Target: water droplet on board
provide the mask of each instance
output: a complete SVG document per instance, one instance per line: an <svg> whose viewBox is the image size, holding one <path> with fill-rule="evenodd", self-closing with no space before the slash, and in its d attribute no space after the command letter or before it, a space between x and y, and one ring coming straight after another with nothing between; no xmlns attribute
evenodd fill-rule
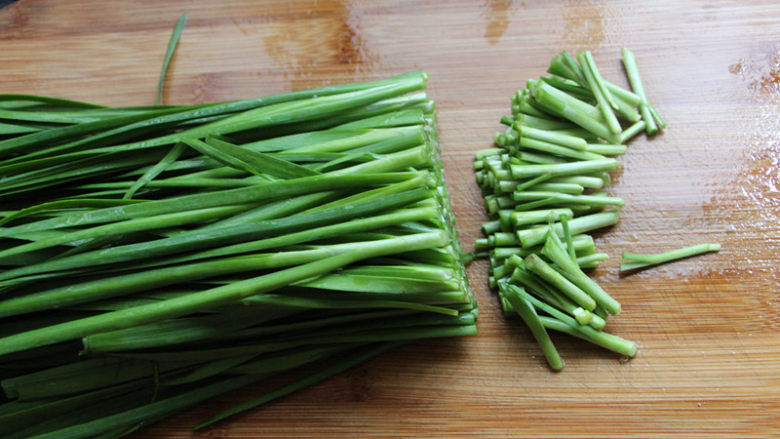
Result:
<svg viewBox="0 0 780 439"><path fill-rule="evenodd" d="M767 45L760 48L745 58L740 59L737 63L730 65L728 69L730 73L737 75L747 84L749 90L755 94L780 94L780 45Z"/></svg>

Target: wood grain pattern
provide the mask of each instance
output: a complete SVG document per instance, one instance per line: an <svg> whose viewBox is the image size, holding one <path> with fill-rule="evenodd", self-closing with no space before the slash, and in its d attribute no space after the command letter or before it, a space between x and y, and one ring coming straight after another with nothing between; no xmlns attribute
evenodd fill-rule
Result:
<svg viewBox="0 0 780 439"><path fill-rule="evenodd" d="M624 83L618 55L622 45L635 50L647 92L670 126L662 136L632 143L610 191L628 201L619 224L599 236L597 246L612 256L594 273L600 283L623 304L623 313L608 324L612 332L639 342L640 354L631 362L620 362L613 354L560 337L554 338L568 366L559 374L549 372L526 330L516 321L504 321L486 284L486 264L475 263L468 269L481 306L480 336L461 340L434 340L411 344L324 383L233 419L201 434L190 433L189 426L219 408L251 396L258 388L240 390L135 434L134 438L381 437L660 437L672 438L775 437L780 429L780 257L780 26L780 3L775 1L541 2L500 0L442 2L411 0L388 1L80 1L22 0L0 11L0 91L46 94L113 105L152 104L157 76L170 32L179 14L189 12L189 20L171 68L164 99L175 104L242 98L329 84L378 78L417 68L430 72L429 93L438 103L445 166L463 247L470 249L485 215L471 168L473 150L488 147L513 91L543 73L551 56L561 50L592 50L604 76ZM616 272L621 251L654 252L706 241L721 242L723 251L622 277Z"/></svg>

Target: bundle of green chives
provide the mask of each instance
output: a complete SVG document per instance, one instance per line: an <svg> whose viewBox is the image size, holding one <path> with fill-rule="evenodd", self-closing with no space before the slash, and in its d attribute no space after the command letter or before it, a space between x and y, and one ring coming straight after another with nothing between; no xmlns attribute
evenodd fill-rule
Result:
<svg viewBox="0 0 780 439"><path fill-rule="evenodd" d="M45 438L120 437L179 410L237 387L291 373L293 382L201 422L198 428L315 383L408 340L476 334L477 308L465 276L437 144L434 105L423 92L428 75L416 71L381 81L337 86L246 100L202 105L113 108L38 96L0 95L0 194L3 204L0 226L0 387L0 435L5 438Z"/></svg>
<svg viewBox="0 0 780 439"><path fill-rule="evenodd" d="M564 365L547 332L551 329L569 334L630 357L636 355L637 347L634 343L602 331L609 316L619 313L621 306L582 270L596 267L608 255L596 252L592 237L586 233L617 223L624 200L606 195L603 189L610 184L610 173L621 164L612 157L626 153L625 143L642 131L653 134L666 125L645 96L632 52L624 48L623 60L633 91L628 91L602 78L590 52L579 53L576 58L564 51L552 59L547 77L527 81L527 87L512 95L512 115L500 119L509 128L493 137L498 148L477 151L474 166L477 181L482 188L487 212L491 219L481 226L486 237L477 240L476 247L487 252L490 259L490 286L497 290L505 316L518 314L529 327L552 369L559 370Z"/></svg>

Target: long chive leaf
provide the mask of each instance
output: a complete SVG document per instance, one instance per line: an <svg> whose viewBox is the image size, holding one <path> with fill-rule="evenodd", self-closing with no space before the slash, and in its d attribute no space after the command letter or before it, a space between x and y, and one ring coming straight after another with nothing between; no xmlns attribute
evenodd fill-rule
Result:
<svg viewBox="0 0 780 439"><path fill-rule="evenodd" d="M162 104L164 84L170 61L172 58L177 46L187 20L187 13L181 15L176 24L169 40L162 66L157 88L156 97L155 101L158 105Z"/></svg>
<svg viewBox="0 0 780 439"><path fill-rule="evenodd" d="M133 183L124 194L122 198L125 199L131 199L137 191L145 185L146 185L163 172L174 162L178 159L184 150L184 146L180 143L176 143L170 150L159 162L150 168Z"/></svg>

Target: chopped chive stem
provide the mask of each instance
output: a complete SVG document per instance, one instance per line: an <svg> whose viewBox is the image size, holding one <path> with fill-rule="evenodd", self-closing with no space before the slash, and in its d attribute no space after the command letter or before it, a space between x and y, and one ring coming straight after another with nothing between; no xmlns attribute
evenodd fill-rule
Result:
<svg viewBox="0 0 780 439"><path fill-rule="evenodd" d="M632 54L623 54L627 72L633 92L608 81L602 77L590 51L584 51L575 58L565 51L553 57L547 71L550 75L530 80L511 97L513 116L500 119L508 128L495 136L496 142L505 150L474 164L476 179L481 187L487 212L492 219L482 226L487 238L477 240L475 247L489 249L489 286L496 290L505 317L518 313L531 329L552 367L563 366L546 332L539 332L539 326L568 333L627 356L635 356L638 347L633 342L602 332L609 315L619 313L622 306L582 270L596 267L609 256L596 251L592 238L583 233L616 224L624 201L597 190L611 185L610 172L621 166L620 162L608 157L626 154L626 143L643 130L650 135L665 124L648 100L639 80ZM642 265L640 261L626 259L621 267Z"/></svg>
<svg viewBox="0 0 780 439"><path fill-rule="evenodd" d="M518 107L518 114L525 114L541 118L550 117L547 113L541 111L534 106L530 104L528 98L524 98L523 100L519 102Z"/></svg>
<svg viewBox="0 0 780 439"><path fill-rule="evenodd" d="M583 68L588 70L591 74L595 83L603 96L613 109L617 110L617 105L611 93L604 80L601 76L591 52L587 50L583 52L587 64L583 64Z"/></svg>
<svg viewBox="0 0 780 439"><path fill-rule="evenodd" d="M616 112L625 119L630 122L635 122L641 120L641 116L636 107L632 106L617 96L613 96L617 105Z"/></svg>
<svg viewBox="0 0 780 439"><path fill-rule="evenodd" d="M593 99L593 95L591 91L575 82L564 79L560 79L556 77L541 77L540 80L545 82L556 88L565 92L581 100L590 101Z"/></svg>
<svg viewBox="0 0 780 439"><path fill-rule="evenodd" d="M527 211L539 208L540 207L545 207L551 204L555 204L555 198L545 198L521 204L517 204L513 207L518 211Z"/></svg>
<svg viewBox="0 0 780 439"><path fill-rule="evenodd" d="M562 229L566 245L565 248L571 260L576 263L577 259L573 242L572 234L568 225L568 218L564 215L560 215L558 219L562 225ZM551 231L548 231L548 239L552 238L553 239L558 239L557 235Z"/></svg>
<svg viewBox="0 0 780 439"><path fill-rule="evenodd" d="M542 93L543 96L548 96L547 101L558 104L554 106L549 106L542 102L538 102L560 117L566 118L563 114L559 114L556 110L559 106L569 107L598 122L603 122L603 115L596 107L571 96L564 92L542 81L535 81L530 88L533 98L538 100L537 93ZM571 121L578 125L576 121Z"/></svg>
<svg viewBox="0 0 780 439"><path fill-rule="evenodd" d="M530 201L543 199L548 200L553 203L585 204L591 206L613 206L622 207L624 204L624 200L617 197L613 197L590 195L574 195L554 192L514 191L512 197L517 201Z"/></svg>
<svg viewBox="0 0 780 439"><path fill-rule="evenodd" d="M646 95L641 79L633 52L626 48L622 48L622 60L630 83L633 90L640 98L640 112L646 124L645 128L648 135L652 135L656 133L658 128L649 108L650 103Z"/></svg>
<svg viewBox="0 0 780 439"><path fill-rule="evenodd" d="M582 194L585 188L580 185L572 183L562 183L550 182L548 183L543 183L527 188L531 191L553 191L567 194L576 195Z"/></svg>
<svg viewBox="0 0 780 439"><path fill-rule="evenodd" d="M493 235L494 238L495 246L501 247L504 246L512 246L519 245L520 243L517 238L513 233L503 232L498 232Z"/></svg>
<svg viewBox="0 0 780 439"><path fill-rule="evenodd" d="M553 177L551 174L541 174L539 175L519 184L518 185L515 190L522 191L528 188L539 184Z"/></svg>
<svg viewBox="0 0 780 439"><path fill-rule="evenodd" d="M514 121L522 125L544 130L556 130L576 128L577 126L567 121L544 118L524 114L520 114L515 117Z"/></svg>
<svg viewBox="0 0 780 439"><path fill-rule="evenodd" d="M591 320L586 324L589 326L598 331L600 331L606 326L606 322L603 318L599 316L594 313L591 314ZM579 324L583 324L585 323L581 323Z"/></svg>
<svg viewBox="0 0 780 439"><path fill-rule="evenodd" d="M604 253L594 253L589 255L577 257L577 261L578 265L582 268L589 268L600 262L608 259L608 254Z"/></svg>
<svg viewBox="0 0 780 439"><path fill-rule="evenodd" d="M579 82L576 75L574 73L565 63L561 54L558 54L553 57L548 68L547 73L570 80L575 82Z"/></svg>
<svg viewBox="0 0 780 439"><path fill-rule="evenodd" d="M644 102L640 104L640 114L642 115L642 119L646 122L646 131L648 135L652 135L656 133L658 129L657 125L649 109L648 104Z"/></svg>
<svg viewBox="0 0 780 439"><path fill-rule="evenodd" d="M641 99L638 95L615 84L605 79L604 81L607 87L614 97L624 101L624 102L633 107L638 107L641 101Z"/></svg>
<svg viewBox="0 0 780 439"><path fill-rule="evenodd" d="M545 164L517 165L510 165L510 172L515 179L530 178L544 174L549 174L555 176L564 176L586 174L596 172L616 170L621 164L614 159L606 158L583 161L565 163Z"/></svg>
<svg viewBox="0 0 780 439"><path fill-rule="evenodd" d="M662 129L666 128L666 124L665 122L652 104L648 103L648 108L653 118L656 122L659 128Z"/></svg>
<svg viewBox="0 0 780 439"><path fill-rule="evenodd" d="M569 162L565 158L552 156L552 155L541 153L535 153L521 150L513 151L513 157L510 157L509 165L516 164L548 164L565 163ZM511 165L510 167L510 174L511 172Z"/></svg>
<svg viewBox="0 0 780 439"><path fill-rule="evenodd" d="M483 232L487 235L489 235L501 230L500 223L500 221L497 220L493 221L483 222L481 227L482 227Z"/></svg>
<svg viewBox="0 0 780 439"><path fill-rule="evenodd" d="M569 78L577 81L581 84L585 84L585 79L583 73L582 68L577 62L567 51L562 51L561 56L563 61L574 74L576 78Z"/></svg>
<svg viewBox="0 0 780 439"><path fill-rule="evenodd" d="M582 150L576 150L562 145L526 137L520 137L519 142L519 146L542 152L578 160L592 160L601 158L605 158L603 156Z"/></svg>
<svg viewBox="0 0 780 439"><path fill-rule="evenodd" d="M621 144L610 144L592 143L588 143L584 151L596 154L609 155L621 155L626 153L627 147Z"/></svg>
<svg viewBox="0 0 780 439"><path fill-rule="evenodd" d="M580 127L570 128L559 129L553 130L559 133L582 138L588 142L594 142L600 140L596 136Z"/></svg>
<svg viewBox="0 0 780 439"><path fill-rule="evenodd" d="M721 248L720 244L705 243L656 254L639 254L626 252L621 255L624 261L621 265L620 270L623 271L646 267L698 255L709 252L718 252Z"/></svg>
<svg viewBox="0 0 780 439"><path fill-rule="evenodd" d="M571 209L563 208L559 209L549 209L529 211L508 211L513 226L518 227L533 224L538 224L561 218L572 218L573 216Z"/></svg>
<svg viewBox="0 0 780 439"><path fill-rule="evenodd" d="M489 148L487 149L483 149L475 152L475 157L477 160L481 160L494 155L498 154L504 150L497 148Z"/></svg>
<svg viewBox="0 0 780 439"><path fill-rule="evenodd" d="M593 319L594 315L589 311L585 310L582 307L578 307L571 311L571 314L580 325L589 325Z"/></svg>
<svg viewBox="0 0 780 439"><path fill-rule="evenodd" d="M594 189L598 189L604 187L604 181L602 178L585 175L574 175L570 176L562 176L549 179L551 182L562 183L566 183L577 184L585 188Z"/></svg>
<svg viewBox="0 0 780 439"><path fill-rule="evenodd" d="M528 326L534 338L540 346L550 368L557 371L563 368L563 362L553 344L539 318L533 306L526 300L511 290L505 290L504 296L510 303L515 311Z"/></svg>
<svg viewBox="0 0 780 439"><path fill-rule="evenodd" d="M598 108L612 133L620 135L621 129L620 125L613 112L613 107L617 106L604 94L605 88L598 82L598 78L595 75L595 69L590 63L588 56L589 52L579 53L580 62L583 66L583 72L587 82L596 99Z"/></svg>
<svg viewBox="0 0 780 439"><path fill-rule="evenodd" d="M643 120L639 120L633 124L628 128L622 132L619 139L621 144L628 142L631 139L644 130L646 126L646 122Z"/></svg>

